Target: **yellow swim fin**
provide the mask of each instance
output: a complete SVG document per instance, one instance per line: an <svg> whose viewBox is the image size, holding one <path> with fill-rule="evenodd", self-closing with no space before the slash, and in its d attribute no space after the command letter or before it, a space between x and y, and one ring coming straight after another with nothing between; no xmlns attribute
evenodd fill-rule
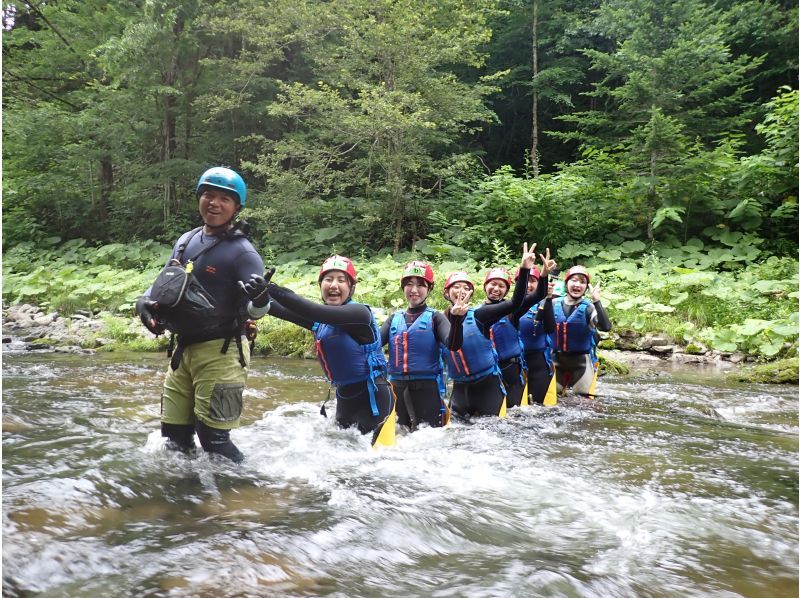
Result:
<svg viewBox="0 0 800 598"><path fill-rule="evenodd" d="M507 406L506 397L504 396L503 398L501 407L499 412L498 415L499 418L505 418L506 416L507 410Z"/></svg>
<svg viewBox="0 0 800 598"><path fill-rule="evenodd" d="M595 369L592 381L589 390L589 394L588 392L589 398L593 399L596 394L596 386L598 375L599 370L599 366L595 368Z"/></svg>
<svg viewBox="0 0 800 598"><path fill-rule="evenodd" d="M553 370L553 376L552 376L543 402L544 406L555 406L557 403L557 383L556 379L555 368Z"/></svg>
<svg viewBox="0 0 800 598"><path fill-rule="evenodd" d="M526 380L524 388L522 395L520 406L528 406L530 405L529 398L529 394L527 377L526 375Z"/></svg>
<svg viewBox="0 0 800 598"><path fill-rule="evenodd" d="M374 434L372 444L373 448L376 448L380 446L394 446L396 442L396 411L394 405L390 413L378 429L377 428Z"/></svg>

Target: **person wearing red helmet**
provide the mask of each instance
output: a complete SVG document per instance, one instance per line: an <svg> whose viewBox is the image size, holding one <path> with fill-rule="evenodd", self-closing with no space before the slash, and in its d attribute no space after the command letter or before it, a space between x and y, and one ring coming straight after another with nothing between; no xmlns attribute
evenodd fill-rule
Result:
<svg viewBox="0 0 800 598"><path fill-rule="evenodd" d="M527 292L521 305L507 318L500 321L493 327L492 331L499 354L507 358L501 362L504 380L509 390L508 406L527 405L531 402L528 396L523 396L527 385L530 396L533 387L538 397L539 383L544 376L541 363L534 357L530 365L527 360L526 343L528 343L530 312L540 305L545 303L545 297L548 287L546 283L549 274L556 266L556 262L551 259L549 248L546 248L545 255L539 254L542 264L541 272L535 265L530 271L527 281ZM515 274L515 280L519 279L520 273L518 268ZM545 369L548 380L550 375L549 370Z"/></svg>
<svg viewBox="0 0 800 598"><path fill-rule="evenodd" d="M550 336L555 330L552 301L553 283L548 281L548 274L556 268L556 262L550 259L548 248L546 256L541 256L545 267L543 267L544 275L540 275L535 267L528 281L528 294L522 308L514 314L524 354L524 362L527 367L526 385L528 396L523 398L523 405L527 399L528 404L543 404L554 374L548 342Z"/></svg>
<svg viewBox="0 0 800 598"><path fill-rule="evenodd" d="M456 273L450 276L445 284L444 297L454 305L446 313L452 325L462 327L461 346L457 349L451 349L447 354L448 376L454 380L449 407L455 415L465 418L475 415L491 415L504 416L506 409L506 392L496 350L491 340L491 329L493 325L522 305L525 295L529 270L533 267L536 256L534 243L529 251L527 242L523 247L520 271L523 278L517 281L511 301L499 300L495 303L485 303L476 308L469 308L463 318L458 321L453 318L455 303L468 301L474 290L474 286L465 273Z"/></svg>
<svg viewBox="0 0 800 598"><path fill-rule="evenodd" d="M554 314L556 329L552 337L553 356L559 393L571 387L576 393L593 395L596 380L597 362L595 354L595 330L607 331L611 330L611 323L600 301L600 282L590 285L591 277L585 267L577 264L566 271L564 278L566 295L553 301ZM592 302L584 298L588 290Z"/></svg>
<svg viewBox="0 0 800 598"><path fill-rule="evenodd" d="M343 428L355 426L364 434L372 433L372 444L393 444L395 417L395 396L387 380L387 364L381 349L381 335L372 311L368 305L351 300L359 278L351 259L334 254L323 262L319 272L318 279L323 305L310 301L283 287L270 282L269 291L272 301L271 315L294 323L314 333L316 352L324 373L336 390L336 423ZM321 412L325 414L324 403Z"/></svg>
<svg viewBox="0 0 800 598"><path fill-rule="evenodd" d="M506 391L506 406L510 408L521 404L525 381L524 374L525 368L518 331L509 314L501 318L490 327L490 339L497 355L503 381ZM505 302L505 298L511 287L511 276L507 269L500 267L493 267L488 270L484 278L483 288L486 295L485 305L493 305ZM519 267L515 276L518 282Z"/></svg>
<svg viewBox="0 0 800 598"><path fill-rule="evenodd" d="M398 423L414 431L421 422L433 427L447 426L449 419L449 410L445 401L446 389L443 369L442 350L455 344L450 332L460 334L460 327L452 328L447 318L441 313L427 306L426 301L435 283L434 272L428 263L417 260L405 264L399 283L408 303L407 310L396 312L385 320L381 329L381 344L388 345L389 355L388 365L389 380L398 399L397 406Z"/></svg>

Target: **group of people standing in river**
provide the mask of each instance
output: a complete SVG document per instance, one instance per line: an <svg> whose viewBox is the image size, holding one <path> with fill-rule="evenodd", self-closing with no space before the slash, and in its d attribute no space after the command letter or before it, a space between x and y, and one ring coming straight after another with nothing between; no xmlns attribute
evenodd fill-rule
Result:
<svg viewBox="0 0 800 598"><path fill-rule="evenodd" d="M322 369L336 391L336 422L342 427L356 427L377 445L394 436L395 421L413 431L423 423L435 428L447 425L451 417L504 416L509 407L546 402L547 394L571 388L582 394L592 394L597 365L595 355L596 330L607 331L612 327L600 301L600 284L591 287L589 274L583 266L572 266L564 276L565 296L555 297L551 275L557 267L548 250L539 255L541 268L536 267L536 245L523 244L520 264L513 277L504 267L491 267L482 281L487 300L475 307L470 304L476 287L467 272L454 272L445 279L442 291L450 306L442 313L426 305L436 281L432 267L422 260L407 263L398 280L409 306L389 316L380 328L370 307L352 299L358 283L357 269L349 258L334 254L323 262L318 275L322 304L310 301L271 281L275 269L264 270L263 262L236 217L246 201L246 186L240 175L229 168L213 167L201 175L195 190L203 226L183 234L176 244L167 266L152 287L137 302L136 310L145 326L156 335L170 329L178 344L170 343L170 365L162 392L161 432L171 449L192 451L195 432L204 450L241 463L244 457L230 439L230 430L238 426L250 354L247 336L252 321L268 314L311 330ZM453 384L448 402L446 394L448 378Z"/></svg>

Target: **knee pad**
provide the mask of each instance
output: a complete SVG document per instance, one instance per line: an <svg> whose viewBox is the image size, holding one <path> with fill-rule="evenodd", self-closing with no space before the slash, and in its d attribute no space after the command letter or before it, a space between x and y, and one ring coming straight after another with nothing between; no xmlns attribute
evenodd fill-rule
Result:
<svg viewBox="0 0 800 598"><path fill-rule="evenodd" d="M230 438L230 431L213 428L201 422L197 422L196 429L201 445L206 452L211 453L218 454L225 457L238 464L244 460L244 456L233 443Z"/></svg>
<svg viewBox="0 0 800 598"><path fill-rule="evenodd" d="M175 450L185 452L189 452L195 448L194 438L195 428L193 424L177 424L161 423L161 436L167 438L166 448L169 450Z"/></svg>

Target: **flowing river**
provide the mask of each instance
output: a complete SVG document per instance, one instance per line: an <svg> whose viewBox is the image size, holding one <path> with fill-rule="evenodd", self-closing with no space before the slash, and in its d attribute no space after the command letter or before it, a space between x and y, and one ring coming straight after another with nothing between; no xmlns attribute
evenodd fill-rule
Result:
<svg viewBox="0 0 800 598"><path fill-rule="evenodd" d="M242 427L232 436L248 459L240 466L165 452L158 429L160 385L167 362L162 355L119 354L77 355L3 352L3 596L334 596L349 597L710 596L797 597L798 589L798 388L724 382L715 370L655 368L626 376L602 377L597 389L604 397L573 406L513 408L506 419L484 419L399 435L396 447L372 450L367 436L338 428L318 412L327 388L314 361L255 358L251 372Z"/></svg>

